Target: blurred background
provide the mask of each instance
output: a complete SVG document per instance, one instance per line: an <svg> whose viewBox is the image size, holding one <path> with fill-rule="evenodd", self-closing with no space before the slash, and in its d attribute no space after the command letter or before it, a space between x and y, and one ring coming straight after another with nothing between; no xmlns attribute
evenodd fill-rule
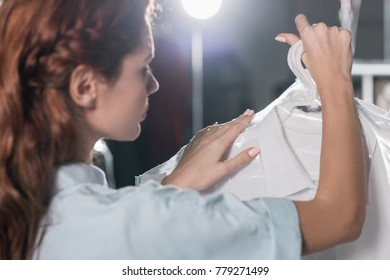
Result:
<svg viewBox="0 0 390 280"><path fill-rule="evenodd" d="M236 117L248 108L260 111L276 98L295 81L287 65L288 46L275 41L274 37L281 32L292 32L296 33L294 19L298 13L305 13L311 23L324 22L329 25L348 25L354 32L356 66L354 70L354 80L357 96L370 100L388 110L387 76L390 76L390 69L386 62L386 58L390 58L387 44L390 44L386 23L390 18L390 0L223 0L219 11L215 16L206 20L197 20L188 15L184 10L180 0L160 0L162 9L154 25L156 56L151 66L160 84L160 90L150 98L150 108L147 119L142 125L142 133L139 139L132 143L126 142L106 141L109 151L112 155L113 183L117 187L134 184L134 177L167 160L189 141L193 134L193 111L192 42L194 31L202 35L203 58L202 105L202 127L217 122L224 122Z"/></svg>

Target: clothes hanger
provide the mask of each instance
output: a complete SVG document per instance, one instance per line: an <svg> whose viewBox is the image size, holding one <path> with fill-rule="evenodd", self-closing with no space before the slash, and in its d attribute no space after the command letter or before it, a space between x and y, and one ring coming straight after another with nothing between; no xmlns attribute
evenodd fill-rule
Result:
<svg viewBox="0 0 390 280"><path fill-rule="evenodd" d="M317 89L315 83L311 77L307 69L304 68L301 59L304 50L302 41L299 41L290 47L287 58L287 61L290 69L301 83L301 87L297 88L297 90L288 89L289 93L284 97L282 102L276 106L285 112L285 115L281 121L285 121L292 112L297 109L307 113L321 112L321 104Z"/></svg>

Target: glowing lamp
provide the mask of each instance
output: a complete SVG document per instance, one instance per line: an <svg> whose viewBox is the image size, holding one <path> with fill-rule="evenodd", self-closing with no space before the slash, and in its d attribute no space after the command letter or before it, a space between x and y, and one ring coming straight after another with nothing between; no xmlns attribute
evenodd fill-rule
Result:
<svg viewBox="0 0 390 280"><path fill-rule="evenodd" d="M191 16L198 19L206 19L210 18L216 14L219 10L221 6L222 0L181 0L184 10Z"/></svg>

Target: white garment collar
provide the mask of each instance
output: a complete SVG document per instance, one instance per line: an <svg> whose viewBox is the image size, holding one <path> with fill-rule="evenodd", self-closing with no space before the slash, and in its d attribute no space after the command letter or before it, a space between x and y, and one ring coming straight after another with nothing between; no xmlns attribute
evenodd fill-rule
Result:
<svg viewBox="0 0 390 280"><path fill-rule="evenodd" d="M290 147L284 136L283 129L281 122L274 107L257 127L252 129L252 133L256 133L257 135L256 139L261 150L261 154L260 158L262 161L264 169L264 174L268 195L274 197L285 197L302 190L306 188L314 188L315 185Z"/></svg>

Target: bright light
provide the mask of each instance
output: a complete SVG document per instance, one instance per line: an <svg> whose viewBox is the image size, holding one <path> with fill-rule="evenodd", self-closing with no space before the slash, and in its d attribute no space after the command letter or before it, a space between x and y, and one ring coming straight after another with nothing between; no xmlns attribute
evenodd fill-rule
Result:
<svg viewBox="0 0 390 280"><path fill-rule="evenodd" d="M190 15L195 18L200 19L205 19L209 18L213 16L217 13L221 6L222 0L181 0L185 11Z"/></svg>

